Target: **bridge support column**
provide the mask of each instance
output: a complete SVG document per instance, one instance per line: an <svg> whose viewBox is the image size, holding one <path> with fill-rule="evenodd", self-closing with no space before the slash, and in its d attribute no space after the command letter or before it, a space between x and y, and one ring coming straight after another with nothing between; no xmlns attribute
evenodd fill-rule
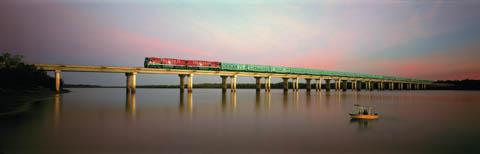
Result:
<svg viewBox="0 0 480 154"><path fill-rule="evenodd" d="M366 91L370 90L370 83L369 85L370 82L369 81L365 81L365 90L368 90Z"/></svg>
<svg viewBox="0 0 480 154"><path fill-rule="evenodd" d="M228 87L227 84L227 82L228 76L220 76L222 80L222 92L226 92Z"/></svg>
<svg viewBox="0 0 480 154"><path fill-rule="evenodd" d="M316 86L316 91L321 91L322 79L315 79L316 83L315 81L316 85L315 88Z"/></svg>
<svg viewBox="0 0 480 154"><path fill-rule="evenodd" d="M179 88L180 88L180 92L183 93L185 88L185 80L184 82L185 75L183 74L179 74L180 83Z"/></svg>
<svg viewBox="0 0 480 154"><path fill-rule="evenodd" d="M299 78L295 78L295 87L298 92L300 89L300 79Z"/></svg>
<svg viewBox="0 0 480 154"><path fill-rule="evenodd" d="M261 91L261 77L255 77L256 82L256 86L255 87L257 92Z"/></svg>
<svg viewBox="0 0 480 154"><path fill-rule="evenodd" d="M193 92L193 78L194 74L189 74L188 77L188 86L187 84L188 91L189 93Z"/></svg>
<svg viewBox="0 0 480 154"><path fill-rule="evenodd" d="M372 81L368 81L368 90L373 91L373 85Z"/></svg>
<svg viewBox="0 0 480 154"><path fill-rule="evenodd" d="M340 79L336 79L335 82L335 91L339 91L340 89L341 80Z"/></svg>
<svg viewBox="0 0 480 154"><path fill-rule="evenodd" d="M231 86L230 85L231 92L236 92L237 80L237 75L232 75L234 76L231 76L230 82Z"/></svg>
<svg viewBox="0 0 480 154"><path fill-rule="evenodd" d="M351 90L354 91L355 87L355 81L353 80L351 80Z"/></svg>
<svg viewBox="0 0 480 154"><path fill-rule="evenodd" d="M306 81L306 91L309 92L311 91L311 79L307 79L309 78L305 79Z"/></svg>
<svg viewBox="0 0 480 154"><path fill-rule="evenodd" d="M131 72L133 73L126 73L127 80L126 83L126 89L127 93L135 93L136 91L136 74L138 73L134 72Z"/></svg>
<svg viewBox="0 0 480 154"><path fill-rule="evenodd" d="M357 91L358 90L357 83L358 85L358 81L356 80L352 80L352 91Z"/></svg>
<svg viewBox="0 0 480 154"><path fill-rule="evenodd" d="M130 73L125 73L126 77L126 92L129 93L130 93L131 87L131 77Z"/></svg>
<svg viewBox="0 0 480 154"><path fill-rule="evenodd" d="M132 72L132 77L131 82L132 80L131 84L132 83L131 85L132 93L135 93L136 91L136 78L137 72Z"/></svg>
<svg viewBox="0 0 480 154"><path fill-rule="evenodd" d="M270 91L270 87L271 83L270 84L271 78L270 76L267 77L265 77L265 91L268 92Z"/></svg>
<svg viewBox="0 0 480 154"><path fill-rule="evenodd" d="M299 78L293 78L292 81L292 87L293 91L299 91Z"/></svg>
<svg viewBox="0 0 480 154"><path fill-rule="evenodd" d="M55 89L57 93L60 93L60 90L61 86L60 88L61 82L61 71L59 70L55 70Z"/></svg>
<svg viewBox="0 0 480 154"><path fill-rule="evenodd" d="M383 91L385 87L384 86L384 82L382 81L379 83L380 87L379 89Z"/></svg>
<svg viewBox="0 0 480 154"><path fill-rule="evenodd" d="M347 90L347 86L348 84L347 85L348 81L346 81L341 84L341 89L342 91L346 91ZM340 79L340 81L341 81L341 80Z"/></svg>
<svg viewBox="0 0 480 154"><path fill-rule="evenodd" d="M355 90L360 91L362 90L362 85L363 81L357 81L356 85L357 83L356 87L357 89Z"/></svg>
<svg viewBox="0 0 480 154"><path fill-rule="evenodd" d="M283 90L284 92L288 92L289 86L288 88L288 83L289 81L288 80L290 79L286 78L282 78L283 80Z"/></svg>
<svg viewBox="0 0 480 154"><path fill-rule="evenodd" d="M331 90L331 86L330 79L325 79L326 83L325 86L326 92L329 92Z"/></svg>
<svg viewBox="0 0 480 154"><path fill-rule="evenodd" d="M394 90L394 82L390 82L390 90Z"/></svg>

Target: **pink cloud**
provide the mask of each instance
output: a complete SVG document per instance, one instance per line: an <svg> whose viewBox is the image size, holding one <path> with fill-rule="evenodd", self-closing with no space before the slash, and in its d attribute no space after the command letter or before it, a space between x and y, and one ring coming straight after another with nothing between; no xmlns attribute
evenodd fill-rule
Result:
<svg viewBox="0 0 480 154"><path fill-rule="evenodd" d="M475 79L479 79L480 69L480 64L477 60L477 57L480 57L480 45L476 44L447 51L441 51L409 58L393 59L376 61L371 64L371 71L379 73L384 72L388 72L387 75L392 75L410 77L417 77L427 79L463 79L468 78ZM377 68L373 66L382 66Z"/></svg>

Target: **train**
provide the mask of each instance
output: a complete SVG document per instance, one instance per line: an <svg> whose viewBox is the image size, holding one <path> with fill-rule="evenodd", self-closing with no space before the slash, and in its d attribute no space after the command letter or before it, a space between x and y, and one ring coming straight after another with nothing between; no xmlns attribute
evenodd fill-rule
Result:
<svg viewBox="0 0 480 154"><path fill-rule="evenodd" d="M330 76L361 78L375 79L390 80L401 81L414 82L423 81L409 78L396 77L388 76L346 72L332 71L304 68L300 68L280 66L254 65L256 64L243 64L222 62L216 61L194 60L190 60L170 58L149 57L145 57L144 66L146 68L153 68L176 69L203 70L222 71L250 72L265 73L293 74L300 75L307 75Z"/></svg>

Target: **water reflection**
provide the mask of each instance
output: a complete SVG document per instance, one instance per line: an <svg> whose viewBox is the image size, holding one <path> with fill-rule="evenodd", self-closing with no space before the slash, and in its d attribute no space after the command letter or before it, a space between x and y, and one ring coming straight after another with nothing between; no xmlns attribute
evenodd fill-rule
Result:
<svg viewBox="0 0 480 154"><path fill-rule="evenodd" d="M72 94L52 95L47 103L32 103L32 110L20 116L0 117L0 151L15 153L34 153L38 151L57 151L63 153L98 145L101 150L106 148L114 154L137 149L153 149L163 153L186 153L194 151L209 153L219 148L214 144L223 141L231 141L219 149L228 153L244 150L248 147L255 151L264 151L269 154L284 150L293 153L303 153L307 152L318 153L328 150L344 149L346 144L351 151L368 151L370 145L375 144L376 149L383 149L378 153L387 153L391 150L406 149L400 152L418 151L429 154L430 149L437 149L438 144L427 141L438 141L447 145L445 150L454 152L462 148L465 143L474 147L477 138L475 134L480 127L475 122L478 109L479 92L431 92L427 93L399 92L386 92L374 93L364 91L356 93L347 92L340 96L333 92L312 93L307 96L302 90L298 101L298 93L287 92L282 95L282 91L274 90L267 94L263 92L256 94L255 91L239 90L237 94L228 92L222 95L219 90L202 89L195 92L195 118L189 118L190 113L193 109L193 95L181 94L176 90L168 89L143 89L139 96L139 108L136 108L135 96L127 95L119 99L125 103L119 105L117 94L123 94L124 89L113 89L98 88L94 89L75 89ZM354 103L361 104L371 103L382 113L382 118L377 121L350 120L348 114ZM456 114L457 118L451 118L448 114L453 110L462 110L461 114ZM293 102L300 103L300 112L296 112ZM428 146L428 148L408 148L412 145ZM127 115L136 116L136 121L126 119ZM232 114L233 104L237 104L237 112ZM450 128L458 128L461 132L452 132ZM58 128L52 130L54 121ZM342 104L336 103L339 96ZM411 129L421 125L422 129ZM102 137L92 140L92 136ZM386 142L396 138L395 142ZM389 100L392 96L396 100ZM346 108L339 108L341 104ZM458 138L464 141L459 143ZM310 107L305 106L310 102ZM265 107L270 104L270 109ZM328 109L323 105L329 105ZM267 109L268 113L263 113Z"/></svg>
<svg viewBox="0 0 480 154"><path fill-rule="evenodd" d="M257 91L255 95L255 109L257 113L260 109L261 107L260 97L261 93L260 91Z"/></svg>
<svg viewBox="0 0 480 154"><path fill-rule="evenodd" d="M186 111L191 114L192 112L193 114L193 93L187 93L187 99L185 103L185 93L180 93L179 98L179 113L184 113Z"/></svg>
<svg viewBox="0 0 480 154"><path fill-rule="evenodd" d="M271 107L271 94L268 90L266 93L265 91L265 111L268 111L266 112L270 111Z"/></svg>
<svg viewBox="0 0 480 154"><path fill-rule="evenodd" d="M292 102L294 105L294 107L298 112L299 108L299 93L300 92L296 91L292 93L293 100Z"/></svg>
<svg viewBox="0 0 480 154"><path fill-rule="evenodd" d="M193 93L188 93L187 96L187 111L190 113L194 112L193 111Z"/></svg>
<svg viewBox="0 0 480 154"><path fill-rule="evenodd" d="M62 103L62 99L60 94L55 94L54 97L54 117L53 122L54 128L57 128L60 122L62 106L61 101Z"/></svg>
<svg viewBox="0 0 480 154"><path fill-rule="evenodd" d="M128 119L133 120L135 120L136 116L136 94L134 93L128 93L127 91L126 98L126 105L125 109L127 114Z"/></svg>
<svg viewBox="0 0 480 154"><path fill-rule="evenodd" d="M368 130L373 128L376 122L377 124L378 120L372 120L356 119L351 119L349 124L356 125L355 127L356 127L358 131L363 131Z"/></svg>
<svg viewBox="0 0 480 154"><path fill-rule="evenodd" d="M236 112L237 108L237 93L235 92L231 92L231 104L234 112Z"/></svg>
<svg viewBox="0 0 480 154"><path fill-rule="evenodd" d="M311 104L311 94L312 93L308 92L306 94L306 104L307 108L310 108Z"/></svg>
<svg viewBox="0 0 480 154"><path fill-rule="evenodd" d="M227 107L227 95L226 97L227 93L226 95L227 92L226 91L222 91L222 95L221 106L222 112L225 112Z"/></svg>

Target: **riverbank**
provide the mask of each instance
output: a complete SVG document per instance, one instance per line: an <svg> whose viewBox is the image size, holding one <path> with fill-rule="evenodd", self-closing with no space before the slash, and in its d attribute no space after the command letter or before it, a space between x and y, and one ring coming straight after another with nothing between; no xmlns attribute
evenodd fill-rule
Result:
<svg viewBox="0 0 480 154"><path fill-rule="evenodd" d="M57 93L47 88L36 88L38 89L20 90L14 90L0 89L0 96L1 100L0 107L0 117L7 116L15 115L26 111L30 108L32 104L48 99L52 98ZM71 91L65 89L60 93L67 93Z"/></svg>

